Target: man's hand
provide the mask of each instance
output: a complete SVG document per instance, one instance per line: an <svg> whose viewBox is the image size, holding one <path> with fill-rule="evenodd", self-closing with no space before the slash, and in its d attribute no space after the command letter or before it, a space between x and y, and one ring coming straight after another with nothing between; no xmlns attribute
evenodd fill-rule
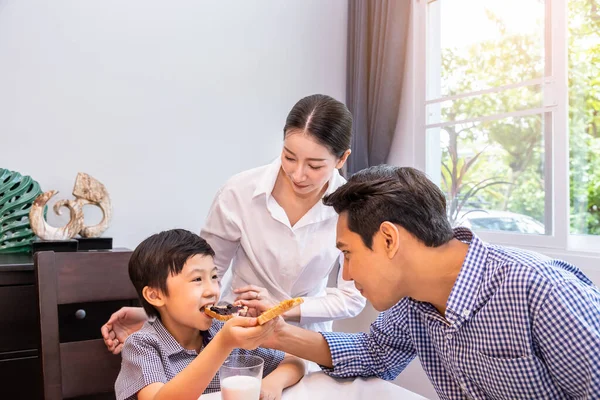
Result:
<svg viewBox="0 0 600 400"><path fill-rule="evenodd" d="M262 347L280 350L279 343L279 337L287 324L282 316L270 320L267 324L273 324L272 334L260 345ZM259 315L270 308L270 306L260 300L240 300L235 303L237 304L248 307L248 315L252 314Z"/></svg>
<svg viewBox="0 0 600 400"><path fill-rule="evenodd" d="M280 335L283 331L287 325L282 316L275 318L266 324L273 324L272 332L261 345L261 347L280 350L281 348L279 343L280 339Z"/></svg>
<svg viewBox="0 0 600 400"><path fill-rule="evenodd" d="M274 321L270 321L263 325L258 325L256 318L238 317L234 317L225 323L222 329L219 333L223 335L224 344L232 349L235 348L240 348L248 350L253 350L260 346L272 335L275 325Z"/></svg>
<svg viewBox="0 0 600 400"><path fill-rule="evenodd" d="M261 347L279 350L296 356L299 358L312 361L322 366L332 368L333 366L329 345L321 333L308 330L286 323L281 316L268 322L274 324L271 335L262 342Z"/></svg>
<svg viewBox="0 0 600 400"><path fill-rule="evenodd" d="M147 320L147 316L142 308L138 307L124 307L111 315L110 319L101 327L101 332L107 349L114 354L119 354L121 351L126 338L131 334L139 330Z"/></svg>

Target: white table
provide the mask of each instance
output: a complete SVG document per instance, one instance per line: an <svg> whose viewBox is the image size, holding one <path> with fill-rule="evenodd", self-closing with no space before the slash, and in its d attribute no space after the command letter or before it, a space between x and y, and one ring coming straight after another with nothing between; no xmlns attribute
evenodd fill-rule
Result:
<svg viewBox="0 0 600 400"><path fill-rule="evenodd" d="M349 400L374 399L415 400L427 400L419 395L386 381L376 378L371 378L365 379L361 378L340 380L332 378L321 372L309 372L299 383L287 389L283 393L282 400L331 400L338 399ZM220 393L214 393L201 396L199 400L221 400Z"/></svg>

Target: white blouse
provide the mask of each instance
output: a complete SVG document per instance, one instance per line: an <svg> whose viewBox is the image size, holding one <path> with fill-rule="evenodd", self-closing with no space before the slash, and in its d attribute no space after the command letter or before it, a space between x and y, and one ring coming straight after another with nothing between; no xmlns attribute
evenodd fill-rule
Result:
<svg viewBox="0 0 600 400"><path fill-rule="evenodd" d="M331 271L343 264L343 256L336 246L336 227L338 216L334 209L319 201L292 227L284 210L273 197L272 192L282 163L278 158L271 164L246 171L232 177L217 193L200 236L207 240L216 253L215 260L219 277L223 277L231 265L231 282L223 282L221 299L232 302L235 297L231 289L251 284L264 287L276 301L280 301L294 297L303 297L300 326L315 331L332 331L332 320L357 316L365 305L365 299L356 289L352 281L343 280L341 266L338 271L337 287L326 287ZM330 194L346 182L336 168L330 179L326 194Z"/></svg>

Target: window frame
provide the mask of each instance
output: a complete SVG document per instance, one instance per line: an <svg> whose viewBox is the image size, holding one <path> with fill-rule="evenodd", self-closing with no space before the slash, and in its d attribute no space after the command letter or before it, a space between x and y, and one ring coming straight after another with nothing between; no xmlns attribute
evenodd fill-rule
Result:
<svg viewBox="0 0 600 400"><path fill-rule="evenodd" d="M433 70L427 61L435 51L441 51L438 35L432 38L428 31L428 24L433 28L440 26L440 11L434 4L442 0L413 0L413 38L414 98L417 105L414 115L413 130L414 156L412 166L425 171L436 184L440 185L441 152L439 135L428 133L428 129L440 128L446 123L428 124L427 107L452 99L480 94L499 92L505 89L534 84L543 84L544 99L542 108L485 116L477 120L538 113L551 116L544 123L545 165L552 166L546 170L545 185L547 191L545 224L551 227L547 235L542 235L481 231L476 231L481 238L488 242L530 249L544 253L567 256L562 258L586 259L591 261L585 264L600 271L600 236L570 234L569 163L569 123L568 76L568 31L567 26L568 0L546 0L545 23L546 66L544 77L530 81L518 82L503 86L444 98L431 92L433 85L427 85L427 80L439 82L441 75L439 69Z"/></svg>

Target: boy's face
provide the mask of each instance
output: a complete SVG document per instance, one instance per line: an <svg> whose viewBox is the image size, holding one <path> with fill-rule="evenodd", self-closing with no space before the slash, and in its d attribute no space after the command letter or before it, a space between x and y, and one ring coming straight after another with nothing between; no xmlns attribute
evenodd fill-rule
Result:
<svg viewBox="0 0 600 400"><path fill-rule="evenodd" d="M161 311L161 318L170 320L179 325L204 331L209 329L213 320L203 312L205 306L214 304L219 300L220 288L215 267L212 256L196 255L186 261L180 274L174 276L170 275L167 279L168 296L163 296Z"/></svg>

